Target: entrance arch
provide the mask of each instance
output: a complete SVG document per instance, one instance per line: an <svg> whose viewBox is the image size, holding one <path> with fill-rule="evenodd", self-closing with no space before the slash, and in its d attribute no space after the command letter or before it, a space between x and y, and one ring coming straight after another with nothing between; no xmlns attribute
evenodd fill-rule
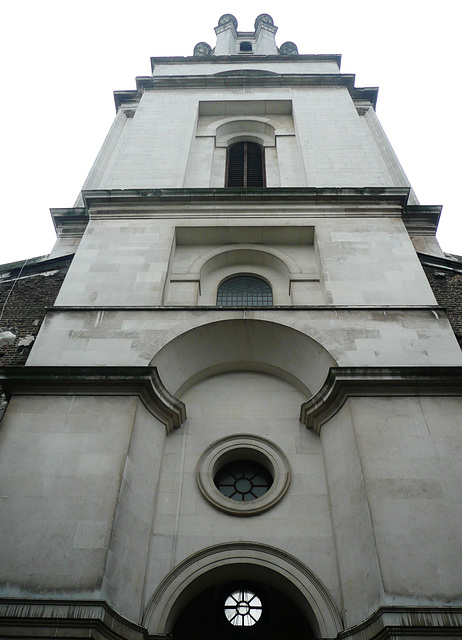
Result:
<svg viewBox="0 0 462 640"><path fill-rule="evenodd" d="M213 587L226 588L239 583L248 585L250 591L253 584L255 591L263 587L266 591L264 597L275 597L280 591L291 601L294 611L298 610L305 618L315 637L320 638L334 638L343 628L337 608L327 589L312 571L294 557L276 548L249 542L240 542L219 545L208 548L191 556L178 565L162 582L157 589L146 609L143 623L151 634L162 634L171 633L184 610L193 600Z"/></svg>

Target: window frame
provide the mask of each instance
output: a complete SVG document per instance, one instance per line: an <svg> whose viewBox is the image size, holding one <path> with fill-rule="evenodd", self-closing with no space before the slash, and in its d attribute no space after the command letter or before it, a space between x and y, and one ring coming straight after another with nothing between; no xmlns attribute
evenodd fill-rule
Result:
<svg viewBox="0 0 462 640"><path fill-rule="evenodd" d="M210 444L200 457L196 469L196 479L200 492L209 503L219 510L232 515L241 516L253 516L271 508L280 501L288 490L291 480L291 471L289 462L283 451L275 444L265 438L251 434L233 434L220 439ZM250 501L236 501L222 494L215 483L215 478L220 468L233 461L246 459L257 462L266 468L273 481L267 492L260 497Z"/></svg>
<svg viewBox="0 0 462 640"><path fill-rule="evenodd" d="M250 307L259 308L272 308L274 305L274 297L273 286L268 280L257 273L252 273L242 272L240 273L234 273L221 280L217 286L216 293L215 303L218 308L246 308ZM262 282L267 285L271 296L271 304L254 304L250 303L242 304L219 304L218 300L220 293L220 289L226 282L239 278L247 278Z"/></svg>

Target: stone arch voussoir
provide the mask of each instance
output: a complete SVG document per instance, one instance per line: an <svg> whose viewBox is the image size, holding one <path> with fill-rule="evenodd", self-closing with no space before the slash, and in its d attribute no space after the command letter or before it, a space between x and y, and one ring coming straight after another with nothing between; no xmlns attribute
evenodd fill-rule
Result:
<svg viewBox="0 0 462 640"><path fill-rule="evenodd" d="M170 573L166 576L154 593L145 611L143 622L150 634L163 634L170 633L179 614L192 598L203 590L214 584L238 577L252 577L283 590L296 603L307 618L318 638L334 638L344 628L337 608L330 593L317 576L305 565L294 557L281 550L265 545L248 542L236 542L209 547L191 556L182 562Z"/></svg>

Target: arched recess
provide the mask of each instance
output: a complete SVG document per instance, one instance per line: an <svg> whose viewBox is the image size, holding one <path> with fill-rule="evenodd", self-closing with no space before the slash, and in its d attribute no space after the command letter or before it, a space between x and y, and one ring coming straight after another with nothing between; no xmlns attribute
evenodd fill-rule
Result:
<svg viewBox="0 0 462 640"><path fill-rule="evenodd" d="M275 254L260 247L256 248L240 246L221 250L210 257L202 266L200 270L200 294L198 300L198 305L214 305L218 286L225 278L242 273L250 273L261 276L270 283L273 291L273 299L275 305L291 304L290 293L290 272L285 261Z"/></svg>
<svg viewBox="0 0 462 640"><path fill-rule="evenodd" d="M178 565L161 583L152 597L146 609L142 622L150 634L163 634L170 633L177 618L184 607L200 592L218 582L231 581L238 579L253 579L281 590L298 606L309 622L317 638L334 638L343 628L341 619L336 606L327 589L313 572L294 557L281 550L269 546L247 542L236 542L209 547L191 556Z"/></svg>
<svg viewBox="0 0 462 640"><path fill-rule="evenodd" d="M216 129L216 139L215 141L216 147L227 147L236 142L243 141L252 141L257 143L264 147L274 147L276 143L275 140L275 128L263 119L252 118L252 119L237 118L235 117L219 125Z"/></svg>
<svg viewBox="0 0 462 640"><path fill-rule="evenodd" d="M245 250L259 252L262 254L256 261L260 263L271 260L268 256L274 256L275 259L269 264L283 275L288 277L290 273L300 273L300 268L297 262L287 253L272 246L270 247L260 244L246 244L239 241L238 246L233 246L229 243L224 247L214 248L204 253L192 263L189 269L189 273L200 273L203 277L216 267L216 265L223 266L219 263L229 262L230 256L233 260L231 252L239 250ZM221 254L231 254L225 258L217 258ZM216 258L216 263L212 260ZM207 267L205 263L209 263Z"/></svg>
<svg viewBox="0 0 462 640"><path fill-rule="evenodd" d="M238 370L261 371L281 378L292 384L308 397L317 392L325 381L330 367L338 365L331 354L319 343L305 334L285 325L269 321L236 319L214 322L199 326L176 337L167 344L157 353L150 363L158 368L159 375L165 386L172 394L178 397L194 384L212 375L229 371Z"/></svg>

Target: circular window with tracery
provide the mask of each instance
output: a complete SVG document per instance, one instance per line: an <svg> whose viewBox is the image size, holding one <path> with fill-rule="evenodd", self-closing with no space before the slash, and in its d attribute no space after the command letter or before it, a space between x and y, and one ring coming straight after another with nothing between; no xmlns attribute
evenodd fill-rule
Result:
<svg viewBox="0 0 462 640"><path fill-rule="evenodd" d="M290 484L290 469L288 461L281 449L273 443L258 436L242 434L229 436L212 443L199 458L196 475L199 488L206 499L218 509L234 515L254 515L272 507L284 496Z"/></svg>
<svg viewBox="0 0 462 640"><path fill-rule="evenodd" d="M222 494L236 501L244 502L256 499L264 495L269 489L273 482L272 477L264 466L252 460L237 460L227 464L219 470L215 477L215 483Z"/></svg>
<svg viewBox="0 0 462 640"><path fill-rule="evenodd" d="M233 626L243 627L244 626L252 626L258 622L262 614L262 605L261 601L256 594L249 590L245 589L239 589L231 593L226 599L224 606L224 612L227 619Z"/></svg>

